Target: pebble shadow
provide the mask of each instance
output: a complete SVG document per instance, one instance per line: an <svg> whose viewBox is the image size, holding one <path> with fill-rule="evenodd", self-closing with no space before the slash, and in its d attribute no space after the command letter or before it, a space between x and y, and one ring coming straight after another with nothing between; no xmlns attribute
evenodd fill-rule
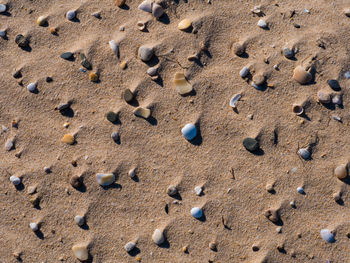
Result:
<svg viewBox="0 0 350 263"><path fill-rule="evenodd" d="M25 189L23 188L25 188L23 183L21 181L21 183L15 186L16 190L21 191Z"/></svg>
<svg viewBox="0 0 350 263"><path fill-rule="evenodd" d="M80 187L76 188L73 188L83 193L86 192L86 187L84 183L82 182Z"/></svg>
<svg viewBox="0 0 350 263"><path fill-rule="evenodd" d="M127 253L131 256L134 257L140 253L141 253L140 249L136 247L129 252Z"/></svg>
<svg viewBox="0 0 350 263"><path fill-rule="evenodd" d="M160 22L164 24L169 24L170 22L169 16L165 13L157 20Z"/></svg>
<svg viewBox="0 0 350 263"><path fill-rule="evenodd" d="M199 146L201 145L203 140L201 134L200 125L199 123L195 123L197 124L195 125L197 129L197 135L193 140L189 141L192 145Z"/></svg>
<svg viewBox="0 0 350 263"><path fill-rule="evenodd" d="M253 152L250 152L253 154L257 156L261 156L265 154L265 151L264 153L263 149L259 148L259 149Z"/></svg>
<svg viewBox="0 0 350 263"><path fill-rule="evenodd" d="M170 244L167 240L165 241L160 245L159 246L159 247L164 248L168 248L166 249L170 248Z"/></svg>
<svg viewBox="0 0 350 263"><path fill-rule="evenodd" d="M122 189L122 185L121 185L117 183L114 183L108 186L101 186L104 190L115 189L120 189L120 190Z"/></svg>
<svg viewBox="0 0 350 263"><path fill-rule="evenodd" d="M61 115L72 118L74 117L74 111L70 108L68 108L60 111Z"/></svg>
<svg viewBox="0 0 350 263"><path fill-rule="evenodd" d="M125 4L121 6L120 9L127 10L131 9L130 8L127 4Z"/></svg>
<svg viewBox="0 0 350 263"><path fill-rule="evenodd" d="M35 232L35 234L39 239L43 240L44 239L44 235L42 231L40 230L39 230Z"/></svg>
<svg viewBox="0 0 350 263"><path fill-rule="evenodd" d="M148 123L149 123L153 126L156 126L158 123L157 119L156 119L152 116L151 116L147 119L146 119Z"/></svg>
<svg viewBox="0 0 350 263"><path fill-rule="evenodd" d="M11 13L10 13L7 11L4 12L0 14L1 15L9 17L12 16Z"/></svg>
<svg viewBox="0 0 350 263"><path fill-rule="evenodd" d="M84 223L84 225L80 226L83 230L89 230L89 227L87 223Z"/></svg>

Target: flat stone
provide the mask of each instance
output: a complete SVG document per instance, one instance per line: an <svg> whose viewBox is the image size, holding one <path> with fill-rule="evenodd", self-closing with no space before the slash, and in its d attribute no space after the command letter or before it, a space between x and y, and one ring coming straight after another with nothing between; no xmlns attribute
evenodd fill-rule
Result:
<svg viewBox="0 0 350 263"><path fill-rule="evenodd" d="M153 48L152 48L144 45L140 47L138 51L138 55L140 59L144 62L147 62L151 60L154 54L154 52Z"/></svg>
<svg viewBox="0 0 350 263"><path fill-rule="evenodd" d="M111 111L107 113L106 116L107 120L113 123L117 121L117 114Z"/></svg>
<svg viewBox="0 0 350 263"><path fill-rule="evenodd" d="M151 115L151 110L147 108L139 107L137 107L133 112L135 116L140 117L146 119L148 119Z"/></svg>
<svg viewBox="0 0 350 263"><path fill-rule="evenodd" d="M318 101L324 104L327 104L331 102L331 94L325 91L321 90L320 89L317 93L317 95Z"/></svg>
<svg viewBox="0 0 350 263"><path fill-rule="evenodd" d="M158 229L155 229L154 234L153 232L152 238L153 242L159 246L160 245L165 242L165 238L163 233L164 232Z"/></svg>
<svg viewBox="0 0 350 263"><path fill-rule="evenodd" d="M64 52L66 53L62 53L60 56L61 58L67 60L71 60L73 57L73 53L71 52Z"/></svg>
<svg viewBox="0 0 350 263"><path fill-rule="evenodd" d="M62 111L63 111L69 108L70 107L70 103L61 103L57 106L57 110Z"/></svg>
<svg viewBox="0 0 350 263"><path fill-rule="evenodd" d="M74 175L70 178L70 183L72 187L76 188L80 188L82 185L82 178L80 176Z"/></svg>
<svg viewBox="0 0 350 263"><path fill-rule="evenodd" d="M247 150L251 152L253 152L259 149L259 144L257 140L253 138L248 138L248 137L243 140L243 145L246 149Z"/></svg>
<svg viewBox="0 0 350 263"><path fill-rule="evenodd" d="M85 261L88 260L89 256L89 253L86 245L82 244L77 244L72 247L72 249L73 253L76 258L81 261Z"/></svg>
<svg viewBox="0 0 350 263"><path fill-rule="evenodd" d="M15 42L18 46L22 48L26 48L29 44L29 40L21 34L18 34L15 38Z"/></svg>
<svg viewBox="0 0 350 263"><path fill-rule="evenodd" d="M177 72L176 74L175 72L174 81L175 87L177 91L180 95L185 95L191 93L193 89L191 84L187 81L184 74L179 72Z"/></svg>
<svg viewBox="0 0 350 263"><path fill-rule="evenodd" d="M127 242L129 243L125 244L124 248L128 253L132 251L136 246L136 243L134 242Z"/></svg>
<svg viewBox="0 0 350 263"><path fill-rule="evenodd" d="M133 100L134 96L134 95L131 91L130 89L125 89L123 93L123 97L126 102L129 103Z"/></svg>
<svg viewBox="0 0 350 263"><path fill-rule="evenodd" d="M114 183L116 178L114 174L106 174L98 173L97 175L96 173L97 182L102 186L108 186Z"/></svg>
<svg viewBox="0 0 350 263"><path fill-rule="evenodd" d="M178 29L184 31L188 30L191 26L192 25L191 21L187 19L184 19L180 21L178 25Z"/></svg>
<svg viewBox="0 0 350 263"><path fill-rule="evenodd" d="M74 136L73 136L69 134L65 134L62 138L61 142L62 141L64 143L69 144L71 145L75 143L75 139Z"/></svg>
<svg viewBox="0 0 350 263"><path fill-rule="evenodd" d="M345 179L347 177L348 173L346 165L341 165L337 166L334 170L334 176L341 180Z"/></svg>

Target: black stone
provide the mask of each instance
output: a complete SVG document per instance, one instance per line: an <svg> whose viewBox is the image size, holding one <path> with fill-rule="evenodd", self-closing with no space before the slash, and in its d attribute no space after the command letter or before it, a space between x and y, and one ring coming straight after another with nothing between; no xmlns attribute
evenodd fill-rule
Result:
<svg viewBox="0 0 350 263"><path fill-rule="evenodd" d="M14 78L21 78L22 76L22 74L20 70L18 70L14 72L13 75Z"/></svg>
<svg viewBox="0 0 350 263"><path fill-rule="evenodd" d="M50 77L46 77L46 82L48 82L48 83L53 81L54 80Z"/></svg>
<svg viewBox="0 0 350 263"><path fill-rule="evenodd" d="M92 69L92 65L87 59L83 59L85 60L82 60L81 65L87 69L90 70Z"/></svg>
<svg viewBox="0 0 350 263"><path fill-rule="evenodd" d="M259 149L259 145L258 141L252 138L245 138L243 141L243 145L246 149L247 150L251 152L253 152Z"/></svg>
<svg viewBox="0 0 350 263"><path fill-rule="evenodd" d="M106 116L107 120L113 123L117 120L117 114L111 111L107 113Z"/></svg>
<svg viewBox="0 0 350 263"><path fill-rule="evenodd" d="M340 91L341 89L341 88L337 80L331 79L332 80L328 80L327 82L330 87L334 90L336 91Z"/></svg>
<svg viewBox="0 0 350 263"><path fill-rule="evenodd" d="M73 53L69 52L64 52L66 53L61 54L61 58L65 59L66 60L71 60L73 57Z"/></svg>
<svg viewBox="0 0 350 263"><path fill-rule="evenodd" d="M29 44L29 40L21 34L18 34L15 38L15 42L18 46L22 48L26 48Z"/></svg>

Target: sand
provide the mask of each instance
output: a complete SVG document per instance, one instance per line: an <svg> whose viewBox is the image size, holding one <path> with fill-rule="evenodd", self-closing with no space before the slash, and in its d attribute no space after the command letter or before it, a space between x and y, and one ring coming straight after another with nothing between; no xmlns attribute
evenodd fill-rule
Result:
<svg viewBox="0 0 350 263"><path fill-rule="evenodd" d="M136 8L142 1L128 0L123 8L118 8L112 0L90 1L38 1L8 0L8 14L0 15L0 29L7 29L7 39L0 39L0 123L9 129L1 134L1 143L14 138L16 148L8 152L2 147L0 166L0 262L18 262L12 253L19 253L23 262L77 262L71 249L74 244L89 243L90 262L196 262L327 262L350 262L349 240L346 234L350 232L349 185L332 176L335 166L349 162L349 81L342 76L350 69L349 18L341 12L350 5L346 0L332 1L235 1L231 0L191 1L165 1L165 15L158 20ZM342 88L344 108L323 106L317 102L316 94L319 89L329 89L327 79L338 79ZM262 73L273 87L259 92L239 76L239 70L248 65L252 73ZM128 105L122 98L122 91L127 88L137 92L138 105L152 109L152 119L146 120L134 116L135 105ZM302 86L292 79L294 67L312 63L316 71L313 84ZM183 72L196 91L189 96L179 96L172 81L176 72ZM180 133L185 123L196 123L200 130L196 143L187 142ZM156 56L148 66L137 57L138 46L153 45ZM103 188L96 183L96 173L113 173L119 177L112 187ZM268 208L280 209L282 231L277 234L276 226L263 215ZM245 137L258 137L261 149L260 154L252 154L244 149L242 142ZM302 161L296 153L298 147L314 143L311 161ZM162 248L154 244L151 237L156 228L164 229L167 242ZM19 49L14 40L18 33L30 37L30 51ZM336 242L330 245L320 238L320 231L324 227L336 232ZM231 44L238 41L246 45L246 56L238 57L229 52ZM80 72L79 52L83 52L94 66L92 71ZM82 175L85 187L79 192L68 183L72 175ZM176 26L185 18L191 20L196 33L182 32ZM71 116L63 116L54 108L72 99ZM294 61L284 58L280 51L286 46L299 49ZM159 65L160 80L155 82L145 73L150 65ZM292 110L293 103L304 103L306 117L295 116ZM181 199L177 201L165 193L170 184L177 186ZM236 93L243 94L235 113L229 105L229 100ZM205 219L197 220L191 216L190 209L197 206L203 209ZM126 243L137 239L137 250L130 255L123 249ZM112 39L119 43L120 59L115 56L107 43ZM12 175L21 176L23 185L17 190L8 179ZM73 146L62 143L61 138L66 134L74 134L76 142ZM81 228L74 223L75 215L84 215L88 226ZM118 112L118 122L112 125L104 115L110 111ZM70 22L63 16L70 9L77 10L77 21ZM75 53L75 62L63 60L59 55L67 51ZM48 16L48 27L39 27L35 21L40 16ZM260 4L265 17L254 16L250 10ZM37 82L38 94L30 93L25 87L32 82ZM22 87L12 75L16 69L22 69ZM138 21L147 21L147 32L140 32L136 26ZM334 201L332 195L341 190L343 202L341 206ZM100 81L96 83L89 81L89 72L98 72ZM34 234L28 225L32 222L40 223L40 232ZM256 26L259 18L268 22L268 31ZM40 206L34 208L29 200L34 196L40 196ZM120 133L120 145L111 140L111 133L116 131ZM138 180L132 180L127 172L135 166ZM264 186L269 183L274 184L275 194L268 193ZM200 61L190 62L186 58L198 52ZM193 190L198 185L203 187L203 196L197 196ZM37 185L37 193L33 195L27 193L29 187ZM49 27L58 27L58 35L49 34ZM209 243L216 241L217 252L209 250ZM295 189L304 186L306 195L300 195ZM202 43L206 43L209 51L200 51ZM333 115L341 116L342 122L333 121ZM119 66L122 61L128 62L124 71ZM90 15L98 10L102 19ZM50 167L52 172L46 175L43 167ZM19 123L17 128L10 125L14 119ZM45 81L47 76L53 77L51 84ZM182 251L183 246L188 246L188 254ZM71 123L68 128L62 127L65 122ZM289 205L294 199L296 208ZM252 245L260 248L253 252Z"/></svg>

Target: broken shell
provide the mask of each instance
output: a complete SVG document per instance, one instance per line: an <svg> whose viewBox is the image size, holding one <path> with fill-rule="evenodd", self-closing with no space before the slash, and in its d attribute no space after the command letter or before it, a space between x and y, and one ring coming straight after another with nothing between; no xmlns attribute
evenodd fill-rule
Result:
<svg viewBox="0 0 350 263"><path fill-rule="evenodd" d="M177 91L180 95L184 95L189 93L192 92L193 89L191 84L187 81L184 74L182 73L177 72L176 74L175 72L174 81L175 87Z"/></svg>
<svg viewBox="0 0 350 263"><path fill-rule="evenodd" d="M138 9L139 9L146 12L152 13L152 7L153 3L152 0L146 0L142 2L138 7Z"/></svg>
<svg viewBox="0 0 350 263"><path fill-rule="evenodd" d="M303 114L304 112L303 106L298 104L293 104L292 109L295 114L299 116Z"/></svg>
<svg viewBox="0 0 350 263"><path fill-rule="evenodd" d="M238 56L240 56L244 54L245 52L245 47L241 44L237 42L232 44L231 49L232 53Z"/></svg>
<svg viewBox="0 0 350 263"><path fill-rule="evenodd" d="M145 30L146 28L146 23L142 22L143 21L138 21L137 24L137 28L141 31Z"/></svg>
<svg viewBox="0 0 350 263"><path fill-rule="evenodd" d="M40 26L41 26L45 25L46 21L47 18L44 16L40 16L36 21L36 23Z"/></svg>
<svg viewBox="0 0 350 263"><path fill-rule="evenodd" d="M104 174L98 173L97 175L96 173L97 182L102 186L107 186L112 184L113 182L114 184L115 179L116 179L114 174Z"/></svg>
<svg viewBox="0 0 350 263"><path fill-rule="evenodd" d="M229 104L232 108L236 108L236 104L239 100L241 98L241 94L235 94L231 99Z"/></svg>
<svg viewBox="0 0 350 263"><path fill-rule="evenodd" d="M299 83L303 85L309 83L312 79L312 75L302 67L300 66L298 66L294 69L293 74L293 79Z"/></svg>
<svg viewBox="0 0 350 263"><path fill-rule="evenodd" d="M137 108L133 111L133 112L135 116L145 118L143 119L148 119L151 115L151 110L147 108L139 107Z"/></svg>
<svg viewBox="0 0 350 263"><path fill-rule="evenodd" d="M109 41L109 45L113 52L118 58L119 56L119 46L114 40L110 40L112 41Z"/></svg>
<svg viewBox="0 0 350 263"><path fill-rule="evenodd" d="M164 11L162 7L158 4L157 3L153 3L152 6L152 12L153 16L157 18L161 17L164 13Z"/></svg>
<svg viewBox="0 0 350 263"><path fill-rule="evenodd" d="M180 21L178 25L178 29L184 31L190 28L192 24L190 20L186 19L184 19Z"/></svg>
<svg viewBox="0 0 350 263"><path fill-rule="evenodd" d="M331 102L331 98L330 93L329 93L325 91L319 90L317 93L317 97L319 102L322 103L326 104Z"/></svg>
<svg viewBox="0 0 350 263"><path fill-rule="evenodd" d="M309 150L306 148L300 148L298 151L298 153L302 158L306 160L310 158L311 154Z"/></svg>
<svg viewBox="0 0 350 263"><path fill-rule="evenodd" d="M347 171L347 167L344 165L339 165L341 166L337 166L334 170L334 174L337 178L341 180L346 178L348 173Z"/></svg>

